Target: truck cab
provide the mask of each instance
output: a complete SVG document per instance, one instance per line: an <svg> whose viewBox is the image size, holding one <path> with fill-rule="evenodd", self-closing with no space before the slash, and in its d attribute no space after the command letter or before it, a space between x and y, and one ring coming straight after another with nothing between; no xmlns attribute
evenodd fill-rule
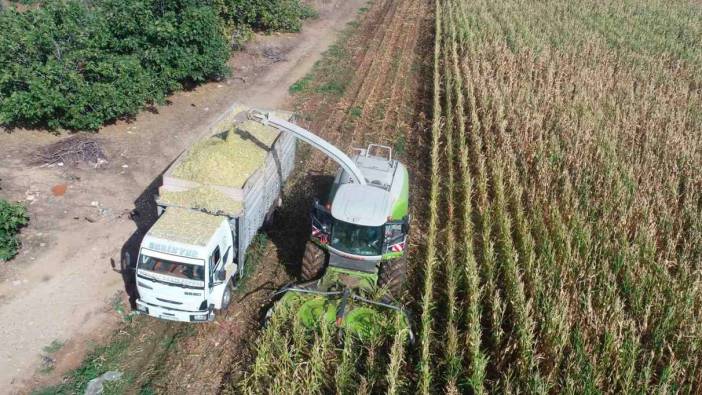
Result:
<svg viewBox="0 0 702 395"><path fill-rule="evenodd" d="M168 207L142 240L136 264L136 282L139 298L136 302L137 311L157 318L177 321L194 322L212 321L215 317L215 311L226 308L231 300L232 282L239 269L235 259L237 252L232 230L227 217L214 215L183 208Z"/></svg>

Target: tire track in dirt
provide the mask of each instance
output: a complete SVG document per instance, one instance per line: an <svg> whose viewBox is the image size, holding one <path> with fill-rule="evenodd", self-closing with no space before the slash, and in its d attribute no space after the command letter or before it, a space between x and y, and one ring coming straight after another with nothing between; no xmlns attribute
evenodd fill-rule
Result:
<svg viewBox="0 0 702 395"><path fill-rule="evenodd" d="M402 24L409 19L408 11L410 2L403 0L400 11L391 16L390 23L386 25L386 29L392 32L389 36L386 34L380 47L373 58L373 63L367 75L371 77L371 79L366 78L358 97L362 100L362 103L355 103L355 108L361 107L361 114L351 134L355 137L361 128L364 135L366 130L373 128L373 124L380 114L379 108L383 113L383 117L385 112L385 106L379 107L378 103L386 92L377 88L385 85L388 78L391 74L391 70L388 68L391 59L398 59L397 46L397 42L402 31Z"/></svg>
<svg viewBox="0 0 702 395"><path fill-rule="evenodd" d="M356 136L361 129L361 140L365 145L365 134L370 129L375 129L375 124L379 121L384 123L387 104L381 104L386 98L387 90L378 88L387 85L388 79L396 80L398 75L393 68L399 64L402 48L397 44L401 34L409 35L404 28L411 19L411 1L403 1L399 12L395 14L386 28L393 33L383 41L371 68L363 85L359 98L363 99L363 103L356 103L355 107L361 107L361 114L353 129L352 135ZM373 141L377 143L383 143L380 141Z"/></svg>
<svg viewBox="0 0 702 395"><path fill-rule="evenodd" d="M371 112L371 108L376 108L378 103L389 90L378 88L388 85L388 81L392 81L391 86L398 80L388 67L391 59L401 59L406 43L412 36L416 41L416 35L411 34L417 29L413 29L408 32L403 29L404 25L410 25L417 13L412 13L412 2L393 2L387 7L383 7L384 12L373 40L366 51L350 85L351 89L340 102L333 115L323 120L322 133L335 140L342 149L348 150L356 144L367 144L366 136L371 130L374 135L374 142L383 143L380 139L381 135L377 133L375 125L383 122L377 118L384 118L385 112ZM336 164L330 162L329 158L323 157L323 168L327 171L333 170ZM407 39L402 46L397 45L402 32ZM361 108L361 115L352 115L352 110ZM353 125L352 130L346 125Z"/></svg>
<svg viewBox="0 0 702 395"><path fill-rule="evenodd" d="M321 115L318 119L325 120L319 125L318 134L327 136L331 141L340 138L342 134L339 126L342 124L347 117L347 109L354 105L346 105L350 101L355 103L360 94L364 82L364 78L358 78L357 75L367 75L373 63L373 57L368 55L376 52L387 34L388 30L384 28L384 23L387 18L395 13L397 8L397 2L391 0L387 0L373 6L369 12L366 20L371 22L365 24L365 28L360 31L373 31L369 44L364 44L363 40L358 41L354 40L354 44L364 50L359 54L355 55L361 59L356 68L356 72L345 92L343 99L336 103L331 116L325 117L320 113L314 115ZM324 161L325 165L329 159L325 157ZM325 106L317 106L321 110ZM371 36L361 33L361 36Z"/></svg>
<svg viewBox="0 0 702 395"><path fill-rule="evenodd" d="M404 32L404 43L400 52L400 57L401 61L396 74L388 106L388 110L385 115L381 128L384 132L389 125L394 125L395 128L399 130L399 125L401 122L402 111L407 99L406 94L410 84L404 83L414 62L414 53L417 43L417 39L419 28L416 20L406 20L402 28ZM419 1L413 1L410 7L409 15L418 15L420 8ZM392 121L394 117L394 124Z"/></svg>
<svg viewBox="0 0 702 395"><path fill-rule="evenodd" d="M357 141L354 137L354 133L347 133L347 125L355 123L349 110L360 106L365 101L364 90L368 83L367 76L372 75L371 71L377 64L377 54L381 52L390 31L387 27L395 18L400 2L389 0L381 3L373 4L365 18L362 27L358 36L362 38L372 36L370 41L352 39L351 47L356 45L365 49L355 56L356 65L354 75L345 90L343 97L336 102L330 112L324 112L326 98L315 97L313 100L314 104L306 103L301 106L305 111L314 114L315 121L309 125L312 131L323 137L347 152ZM328 173L335 170L337 165L329 158L317 152L310 166L321 172ZM372 34L364 33L372 30ZM325 116L328 113L332 115Z"/></svg>

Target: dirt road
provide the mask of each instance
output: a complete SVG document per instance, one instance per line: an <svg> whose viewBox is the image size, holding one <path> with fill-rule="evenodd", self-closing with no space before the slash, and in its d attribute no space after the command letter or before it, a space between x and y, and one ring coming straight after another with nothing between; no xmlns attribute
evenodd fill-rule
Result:
<svg viewBox="0 0 702 395"><path fill-rule="evenodd" d="M321 17L306 24L301 33L256 37L243 52L237 54L231 59L232 78L173 95L169 104L141 114L132 122L120 122L104 128L97 136L108 156L108 164L97 169L60 167L48 168L31 165L38 149L62 138L38 131L20 131L0 135L0 197L27 202L32 221L22 235L24 247L16 259L0 266L0 314L4 319L0 332L0 388L8 392L15 392L31 383L31 375L42 363L42 349L55 340L66 343L55 366L55 374L74 366L83 358L89 339L99 338L102 333L109 333L120 319L118 311L122 311L120 293L125 289L119 263L124 244L136 241L153 214L148 204L159 176L173 159L203 132L202 127L233 102L241 102L253 106L277 108L286 106L289 86L305 74L365 1L319 0L316 5ZM68 187L64 195L55 197L50 188L63 183ZM128 215L136 206L137 216Z"/></svg>

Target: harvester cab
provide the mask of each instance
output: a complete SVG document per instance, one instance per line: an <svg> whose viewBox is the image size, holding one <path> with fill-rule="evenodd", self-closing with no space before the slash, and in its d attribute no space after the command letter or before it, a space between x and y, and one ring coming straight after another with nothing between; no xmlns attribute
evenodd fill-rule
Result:
<svg viewBox="0 0 702 395"><path fill-rule="evenodd" d="M406 250L410 219L409 212L409 177L407 167L393 158L392 148L374 143L363 149L357 149L351 158L325 140L294 124L260 111L250 111L249 118L292 134L323 152L340 165L328 197L315 202L311 215L311 237L306 246L301 267L302 284L283 288L279 293L284 293L282 300L289 301L305 299L299 310L300 319L307 324L318 322L322 317L337 324L340 328L349 329L361 335L369 335L381 328L381 310L388 309L400 313L409 329L409 321L405 312L393 304L393 299L398 298L404 286L407 269Z"/></svg>
<svg viewBox="0 0 702 395"><path fill-rule="evenodd" d="M352 276L359 280L351 285L371 284L387 290L391 296L398 297L404 284L407 266L405 253L409 228L408 201L409 179L406 167L392 157L392 148L371 144L368 148L358 150L352 161L365 178L366 184L360 184L343 168L338 171L328 197L322 201L316 201L311 214L312 220L311 239L307 244L302 264L302 278L310 281L325 272L341 278Z"/></svg>

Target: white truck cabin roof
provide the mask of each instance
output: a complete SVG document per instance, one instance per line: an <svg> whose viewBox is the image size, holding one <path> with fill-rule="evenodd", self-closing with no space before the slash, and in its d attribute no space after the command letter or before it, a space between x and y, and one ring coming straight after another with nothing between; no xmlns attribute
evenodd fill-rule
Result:
<svg viewBox="0 0 702 395"><path fill-rule="evenodd" d="M175 207L169 207L148 232L146 236L148 236L188 245L204 247L208 245L214 235L222 224L224 217L207 214L187 209Z"/></svg>
<svg viewBox="0 0 702 395"><path fill-rule="evenodd" d="M336 192L331 210L332 216L337 219L346 222L364 226L380 226L386 223L390 214L392 206L392 197L390 193L382 189L369 185L349 184L342 184Z"/></svg>

